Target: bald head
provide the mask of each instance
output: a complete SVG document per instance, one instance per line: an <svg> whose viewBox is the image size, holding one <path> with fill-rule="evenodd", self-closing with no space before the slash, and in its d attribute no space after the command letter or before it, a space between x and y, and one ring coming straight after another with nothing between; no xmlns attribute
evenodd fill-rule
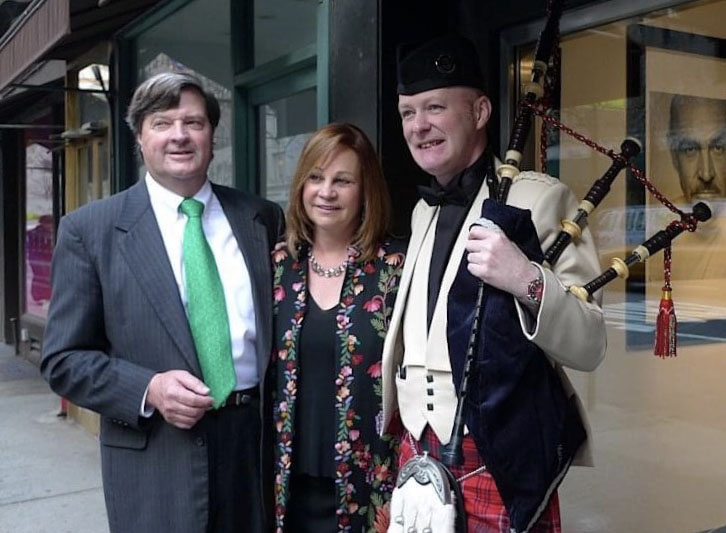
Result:
<svg viewBox="0 0 726 533"><path fill-rule="evenodd" d="M677 171L682 190L687 201L721 197L726 196L726 100L703 98L676 94L671 101L668 141L673 164Z"/></svg>

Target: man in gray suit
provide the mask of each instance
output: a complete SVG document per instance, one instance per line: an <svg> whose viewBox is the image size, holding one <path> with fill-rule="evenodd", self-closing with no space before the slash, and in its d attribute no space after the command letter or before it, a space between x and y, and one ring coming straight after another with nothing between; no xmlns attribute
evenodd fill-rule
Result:
<svg viewBox="0 0 726 533"><path fill-rule="evenodd" d="M218 102L195 78L186 74L164 73L147 80L136 89L126 119L134 133L147 170L145 178L123 192L77 210L62 219L53 262L53 291L45 337L41 370L55 392L101 415L100 437L105 498L111 532L236 532L265 530L261 484L259 387L267 365L271 336L271 278L269 252L282 233L284 222L280 207L267 201L208 181L207 170L212 157L212 138L220 116ZM184 207L191 203L199 208L195 214ZM200 270L208 277L199 282Z"/></svg>

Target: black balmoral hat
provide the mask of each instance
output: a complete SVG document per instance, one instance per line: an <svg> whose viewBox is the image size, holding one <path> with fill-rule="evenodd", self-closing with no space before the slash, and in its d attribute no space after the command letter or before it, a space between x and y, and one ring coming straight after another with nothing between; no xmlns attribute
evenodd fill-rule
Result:
<svg viewBox="0 0 726 533"><path fill-rule="evenodd" d="M466 86L484 90L484 82L480 67L478 54L472 42L458 35L449 34L420 43L399 45L397 52L397 67L398 81L397 92L401 95L410 95L434 89L455 86Z"/></svg>

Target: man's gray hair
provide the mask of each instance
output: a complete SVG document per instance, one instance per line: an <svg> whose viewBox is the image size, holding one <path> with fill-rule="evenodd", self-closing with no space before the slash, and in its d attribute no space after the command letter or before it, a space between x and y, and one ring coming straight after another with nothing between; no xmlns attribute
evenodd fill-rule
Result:
<svg viewBox="0 0 726 533"><path fill-rule="evenodd" d="M149 114L170 109L178 106L182 90L191 89L197 91L204 98L207 116L214 131L217 127L220 117L220 109L219 104L215 96L204 88L200 80L191 74L172 72L158 74L146 80L138 86L134 93L127 111L126 120L135 137L140 134L143 121Z"/></svg>

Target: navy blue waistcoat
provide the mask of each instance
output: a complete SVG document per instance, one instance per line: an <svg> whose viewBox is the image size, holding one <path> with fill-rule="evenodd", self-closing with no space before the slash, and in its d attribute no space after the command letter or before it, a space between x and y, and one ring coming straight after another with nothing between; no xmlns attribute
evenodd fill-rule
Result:
<svg viewBox="0 0 726 533"><path fill-rule="evenodd" d="M527 532L538 518L567 471L575 453L586 438L586 433L573 396L568 399L558 374L541 349L525 337L521 330L513 296L485 284L477 352L470 376L465 419L479 452L495 482L509 514L512 531ZM448 324L447 333L453 378L458 394L472 322L479 280L468 272L464 256L448 296ZM543 255L530 211L499 204L487 198L482 207L482 216L496 223L532 262L542 263Z"/></svg>

